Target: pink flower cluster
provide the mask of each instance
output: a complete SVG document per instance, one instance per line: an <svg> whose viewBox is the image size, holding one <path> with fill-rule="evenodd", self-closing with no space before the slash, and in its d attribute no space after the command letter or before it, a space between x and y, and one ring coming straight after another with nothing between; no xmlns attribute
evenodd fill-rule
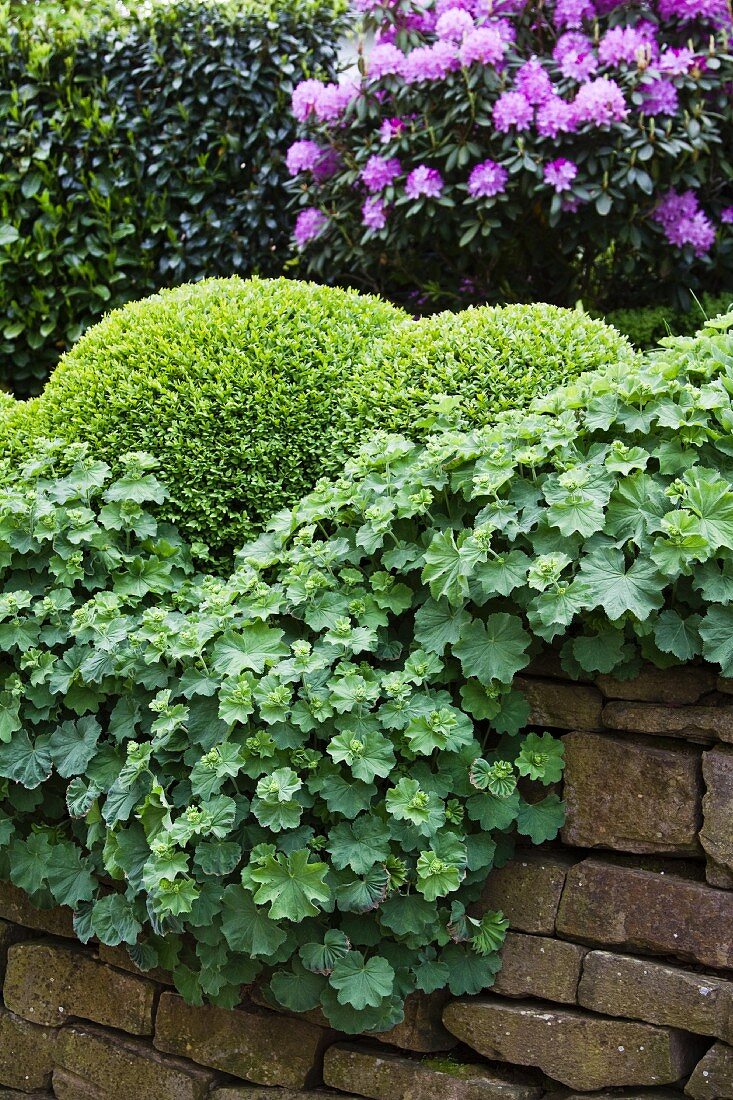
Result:
<svg viewBox="0 0 733 1100"><path fill-rule="evenodd" d="M714 244L716 233L714 225L700 208L698 198L694 191L690 190L680 193L672 189L660 200L651 218L660 225L668 241L677 248L691 246L695 255L699 257L706 255Z"/></svg>
<svg viewBox="0 0 733 1100"><path fill-rule="evenodd" d="M445 211L462 205L450 188L479 202L469 206L480 217L481 201L498 199L510 213L513 195L562 196L552 202L552 216L571 213L599 198L601 172L612 178L618 167L583 156L584 144L621 150L639 143L639 135L680 122L705 68L712 34L723 25L733 31L729 0L653 0L647 5L630 5L624 0L546 0L535 27L527 27L525 0L388 0L352 0L357 9L371 15L372 35L357 68L334 84L305 79L293 90L293 113L311 135L293 143L285 158L290 175L306 175L306 187L337 176L342 152L347 189L356 191L355 201L368 235L393 227L405 200L443 200ZM717 237L713 223L701 207L696 190L689 189L641 200L647 211L644 222L650 235L648 210L670 244L700 257L708 255ZM480 106L467 122L473 157L455 180L456 160L438 160L435 168L424 133L429 130L437 157L453 140L432 137L440 84L448 80L453 103L470 94ZM300 248L322 234L329 220L319 207L309 206L299 214L294 236ZM352 124L356 133L366 118L373 127L359 148L346 153ZM628 175L629 185L649 172L639 164ZM723 225L733 225L733 207L727 207L719 217ZM673 28L675 45L665 42L664 21ZM622 209L611 184L615 212ZM423 96L431 111L422 112Z"/></svg>

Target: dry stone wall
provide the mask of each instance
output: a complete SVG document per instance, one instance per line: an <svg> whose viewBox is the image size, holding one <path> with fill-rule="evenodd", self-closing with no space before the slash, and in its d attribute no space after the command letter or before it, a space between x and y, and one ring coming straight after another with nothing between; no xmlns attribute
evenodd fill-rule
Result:
<svg viewBox="0 0 733 1100"><path fill-rule="evenodd" d="M4 1005L0 1009L0 1100L23 1096L86 1100L316 1100L320 1096L405 1100L567 1100L591 1094L598 1100L731 1100L733 1096L733 685L702 666L663 672L649 668L628 682L571 683L552 661L544 661L519 681L531 701L534 725L565 733L567 819L561 841L539 848L519 849L510 863L492 873L477 908L501 908L512 922L496 984L482 996L455 999L445 994L409 997L404 1022L387 1035L347 1038L332 1031L318 1012L297 1018L270 1010L258 989L244 990L242 1006L234 1011L185 1005L163 972L138 973L124 950L76 943L68 911L37 912L13 886L0 885L0 961Z"/></svg>

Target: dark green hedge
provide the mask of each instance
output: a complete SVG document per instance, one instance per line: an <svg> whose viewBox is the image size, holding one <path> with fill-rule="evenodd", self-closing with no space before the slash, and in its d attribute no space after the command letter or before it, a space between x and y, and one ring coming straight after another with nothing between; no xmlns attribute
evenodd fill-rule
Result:
<svg viewBox="0 0 733 1100"><path fill-rule="evenodd" d="M604 319L629 338L636 347L643 349L652 347L668 335L681 336L693 336L707 320L728 312L733 305L733 290L719 295L704 294L698 299L692 301L688 310L668 305L635 309L620 309L607 314Z"/></svg>
<svg viewBox="0 0 733 1100"><path fill-rule="evenodd" d="M37 390L63 350L106 310L165 285L221 274L280 271L289 231L284 154L294 135L288 104L293 84L306 76L328 72L334 67L339 29L339 0L213 3L184 0L173 6L154 6L149 14L77 24L42 23L34 28L6 25L0 32L0 377L22 395Z"/></svg>

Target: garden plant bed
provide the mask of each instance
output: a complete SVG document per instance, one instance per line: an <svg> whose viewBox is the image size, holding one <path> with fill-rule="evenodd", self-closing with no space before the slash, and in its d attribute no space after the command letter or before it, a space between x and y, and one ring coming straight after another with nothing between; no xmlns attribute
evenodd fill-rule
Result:
<svg viewBox="0 0 733 1100"><path fill-rule="evenodd" d="M76 944L69 910L35 911L20 892L8 884L0 888L3 953L6 957L0 1047L0 1084L69 1100L131 1096L144 1100L212 1097L216 1100L294 1100L329 1092L386 1100L536 1100L626 1087L603 1095L660 1098L684 1094L699 1100L733 1097L733 908L733 885L733 698L708 665L692 665L663 673L648 666L633 680L575 684L547 661L535 663L521 682L534 707L529 721L551 727L565 740L567 760L563 787L569 813L561 841L518 852L504 868L493 872L479 906L502 909L511 923L496 984L477 997L412 994L403 1023L381 1036L341 1037L316 1011L299 1018L269 1011L261 990L245 989L241 1008L189 1007L172 991L166 973L138 971L123 948Z"/></svg>

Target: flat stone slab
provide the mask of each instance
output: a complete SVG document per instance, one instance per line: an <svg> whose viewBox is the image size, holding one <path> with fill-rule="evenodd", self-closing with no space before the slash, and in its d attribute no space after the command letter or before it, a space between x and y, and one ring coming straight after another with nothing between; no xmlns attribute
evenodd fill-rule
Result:
<svg viewBox="0 0 733 1100"><path fill-rule="evenodd" d="M516 676L512 686L524 694L530 705L530 724L565 730L598 730L602 728L601 716L603 701L601 694L595 687L574 683L567 683L522 676Z"/></svg>
<svg viewBox="0 0 733 1100"><path fill-rule="evenodd" d="M73 927L73 915L71 909L59 906L44 910L38 909L32 905L27 894L9 882L0 882L0 918L29 929L46 932L54 935L77 940Z"/></svg>
<svg viewBox="0 0 733 1100"><path fill-rule="evenodd" d="M538 1100L544 1092L539 1085L532 1084L519 1072L448 1060L417 1060L397 1054L379 1051L351 1044L338 1044L329 1048L324 1059L324 1080L326 1084L341 1090L349 1089L372 1100Z"/></svg>
<svg viewBox="0 0 733 1100"><path fill-rule="evenodd" d="M26 1021L0 1006L0 1084L26 1092L49 1089L56 1052L57 1031Z"/></svg>
<svg viewBox="0 0 733 1100"><path fill-rule="evenodd" d="M578 991L578 1004L600 1013L642 1020L651 1023L679 1028L684 1030L733 1042L733 981L682 969L645 959L594 950L586 956Z"/></svg>
<svg viewBox="0 0 733 1100"><path fill-rule="evenodd" d="M501 951L502 966L492 987L492 992L511 997L524 998L531 997L571 1004L576 1003L578 986L586 948L564 941L542 936L526 935L509 931Z"/></svg>
<svg viewBox="0 0 733 1100"><path fill-rule="evenodd" d="M58 1033L56 1062L69 1088L69 1079L76 1079L90 1087L89 1095L100 1100L173 1100L204 1100L208 1095L215 1076L210 1071L175 1057L163 1057L146 1042L102 1030L94 1025L69 1024Z"/></svg>
<svg viewBox="0 0 733 1100"><path fill-rule="evenodd" d="M715 689L716 685L716 676L714 671L706 666L686 665L669 670L663 670L650 665L645 665L637 676L629 680L619 681L608 675L599 674L594 681L607 699L618 700L655 702L676 705L690 705L696 703L701 696Z"/></svg>
<svg viewBox="0 0 733 1100"><path fill-rule="evenodd" d="M566 821L561 836L566 845L584 848L603 848L641 854L698 855L701 851L698 832L702 824L702 771L700 750L688 745L660 745L652 739L632 740L623 737L585 732L571 732L563 738L565 747L564 796L566 804Z"/></svg>
<svg viewBox="0 0 733 1100"><path fill-rule="evenodd" d="M275 1089L253 1085L243 1084L223 1087L215 1089L210 1096L210 1100L358 1100L355 1094L322 1089L309 1090Z"/></svg>
<svg viewBox="0 0 733 1100"><path fill-rule="evenodd" d="M717 1042L705 1055L695 1068L685 1088L685 1094L695 1100L733 1100L733 1047Z"/></svg>
<svg viewBox="0 0 733 1100"><path fill-rule="evenodd" d="M556 915L568 872L575 862L572 856L549 851L543 853L527 850L505 865L490 872L480 899L475 908L477 913L493 910L501 910L508 919L513 930L533 933L550 934L554 932Z"/></svg>
<svg viewBox="0 0 733 1100"><path fill-rule="evenodd" d="M692 706L675 709L654 703L617 701L608 703L603 709L602 717L603 725L608 728L631 732L682 738L703 743L713 741L733 742L733 707Z"/></svg>
<svg viewBox="0 0 733 1100"><path fill-rule="evenodd" d="M674 1083L691 1070L699 1057L700 1043L683 1032L651 1025L599 1016L576 1009L562 1008L531 1002L511 1003L494 998L481 998L450 1003L444 1014L445 1025L464 1042L487 1058L536 1067L556 1081L575 1089L589 1091L616 1086L650 1086Z"/></svg>
<svg viewBox="0 0 733 1100"><path fill-rule="evenodd" d="M215 1006L191 1006L175 994L163 992L157 1012L154 1044L157 1049L192 1059L196 1063L214 1068L256 1084L302 1089L319 1082L323 1053L334 1033L297 1018L263 1011L219 1008Z"/></svg>
<svg viewBox="0 0 733 1100"><path fill-rule="evenodd" d="M733 876L733 747L718 747L703 754L703 773L706 791L703 801L703 823L700 835L700 840L712 866L712 879L714 885L727 885L722 876Z"/></svg>
<svg viewBox="0 0 733 1100"><path fill-rule="evenodd" d="M386 1032L371 1033L371 1037L380 1042L408 1051L420 1053L432 1053L450 1051L456 1044L456 1040L445 1028L442 1022L442 1011L450 996L447 990L427 995L417 990L405 998L403 1022ZM328 1023L324 1016L324 1022L328 1027Z"/></svg>
<svg viewBox="0 0 733 1100"><path fill-rule="evenodd" d="M21 943L10 947L3 996L7 1007L18 1015L43 1025L60 1027L71 1017L77 1017L138 1035L151 1035L153 1030L153 1012L158 988L151 982L111 968L96 960L83 950L49 943Z"/></svg>
<svg viewBox="0 0 733 1100"><path fill-rule="evenodd" d="M588 858L569 870L557 917L557 932L561 936L606 947L617 946L653 953L671 955L715 969L733 969L733 892L718 889L674 873L644 870Z"/></svg>

